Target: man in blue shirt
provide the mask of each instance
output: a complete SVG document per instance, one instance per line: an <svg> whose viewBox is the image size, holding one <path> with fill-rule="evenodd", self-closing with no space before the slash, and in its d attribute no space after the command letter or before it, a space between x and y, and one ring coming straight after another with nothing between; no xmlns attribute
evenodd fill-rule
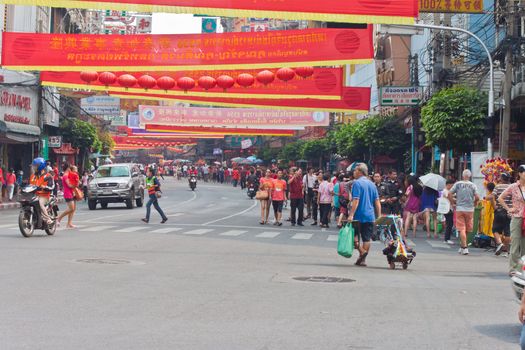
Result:
<svg viewBox="0 0 525 350"><path fill-rule="evenodd" d="M358 222L358 235L356 235L356 245L360 255L355 265L366 267L366 260L370 247L370 242L376 217L380 215L381 211L381 206L376 186L367 177L369 171L365 163L358 163L354 170L353 175L355 180L352 186L352 202L348 220ZM359 235L363 244L359 245Z"/></svg>

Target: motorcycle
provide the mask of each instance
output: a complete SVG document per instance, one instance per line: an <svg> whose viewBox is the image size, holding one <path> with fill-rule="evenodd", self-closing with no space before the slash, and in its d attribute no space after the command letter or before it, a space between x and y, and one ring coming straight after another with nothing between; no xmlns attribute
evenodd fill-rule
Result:
<svg viewBox="0 0 525 350"><path fill-rule="evenodd" d="M48 235L54 235L56 231L56 225L57 227L56 219L58 215L58 209L56 197L52 194L48 204L46 207L48 216L52 219L52 224L43 223L39 201L39 198L36 194L38 187L33 185L30 185L22 188L19 200L21 207L18 220L19 224L19 229L24 237L31 237L35 229L45 230Z"/></svg>
<svg viewBox="0 0 525 350"><path fill-rule="evenodd" d="M189 185L192 191L195 191L197 184L197 180L196 176L192 175L189 180Z"/></svg>
<svg viewBox="0 0 525 350"><path fill-rule="evenodd" d="M247 194L250 199L253 199L255 196L257 191L254 184L250 184L248 185Z"/></svg>

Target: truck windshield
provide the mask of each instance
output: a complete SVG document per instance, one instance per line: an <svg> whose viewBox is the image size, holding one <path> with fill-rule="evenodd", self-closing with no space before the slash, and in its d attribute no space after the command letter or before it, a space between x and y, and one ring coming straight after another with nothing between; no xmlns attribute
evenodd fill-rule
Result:
<svg viewBox="0 0 525 350"><path fill-rule="evenodd" d="M115 177L126 177L130 176L129 169L127 166L115 166L111 167L102 167L98 168L96 177L98 178Z"/></svg>

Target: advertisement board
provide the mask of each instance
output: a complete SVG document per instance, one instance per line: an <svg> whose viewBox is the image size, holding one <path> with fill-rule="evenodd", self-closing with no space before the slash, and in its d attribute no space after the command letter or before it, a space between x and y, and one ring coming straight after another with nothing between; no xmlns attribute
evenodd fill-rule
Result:
<svg viewBox="0 0 525 350"><path fill-rule="evenodd" d="M419 12L442 13L483 13L484 6L483 4L483 0L419 0Z"/></svg>
<svg viewBox="0 0 525 350"><path fill-rule="evenodd" d="M81 99L81 113L86 114L88 113L93 115L112 116L116 116L120 115L121 110L120 105L120 98L116 97L106 96L92 96Z"/></svg>
<svg viewBox="0 0 525 350"><path fill-rule="evenodd" d="M423 87L403 87L389 86L380 88L380 106L414 106L419 104L421 100L423 91Z"/></svg>

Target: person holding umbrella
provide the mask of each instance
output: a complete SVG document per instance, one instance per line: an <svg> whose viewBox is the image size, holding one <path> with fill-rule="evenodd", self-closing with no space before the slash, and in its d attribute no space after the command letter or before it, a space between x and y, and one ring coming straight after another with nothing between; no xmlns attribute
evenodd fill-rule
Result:
<svg viewBox="0 0 525 350"><path fill-rule="evenodd" d="M423 192L421 196L421 211L424 212L425 219L425 223L427 234L427 238L431 238L430 227L430 218L432 215L434 226L434 238L438 239L437 228L437 204L439 196L439 191L442 191L445 187L446 183L446 179L436 174L430 173L420 178L420 180L424 187Z"/></svg>

